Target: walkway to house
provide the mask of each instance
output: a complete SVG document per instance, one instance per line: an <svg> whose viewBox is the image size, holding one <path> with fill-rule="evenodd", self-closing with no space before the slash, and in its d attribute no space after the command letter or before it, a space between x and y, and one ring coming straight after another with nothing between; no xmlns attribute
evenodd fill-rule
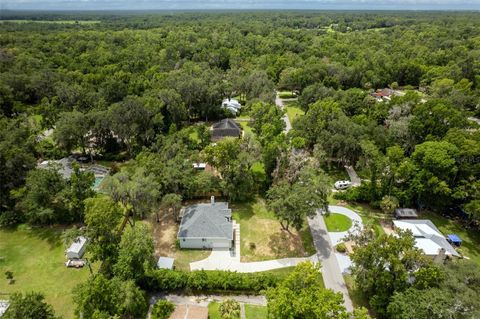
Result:
<svg viewBox="0 0 480 319"><path fill-rule="evenodd" d="M235 235L235 247L233 251L225 248L214 248L209 256L205 259L190 263L190 270L224 270L235 271L244 273L259 272L282 268L295 266L300 263L305 261L318 262L316 255L310 257L300 258L287 258L264 261L256 262L240 262L240 225L234 222L233 224Z"/></svg>
<svg viewBox="0 0 480 319"><path fill-rule="evenodd" d="M334 246L349 232L328 232L321 212L318 210L316 215L308 220L309 225L317 252L318 258L322 266L321 270L324 281L326 287L343 294L345 306L348 311L353 311L353 306L342 273L350 267L351 263L350 258L344 254L336 253ZM341 214L346 216L352 219L352 227L356 223L363 228L360 216L351 210L344 207L331 205L329 208L330 212Z"/></svg>

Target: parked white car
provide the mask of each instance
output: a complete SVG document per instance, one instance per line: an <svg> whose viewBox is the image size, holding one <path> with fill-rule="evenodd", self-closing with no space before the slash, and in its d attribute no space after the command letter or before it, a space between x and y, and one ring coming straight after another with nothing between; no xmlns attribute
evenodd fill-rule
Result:
<svg viewBox="0 0 480 319"><path fill-rule="evenodd" d="M334 185L334 187L338 190L343 190L349 188L351 186L351 182L349 181L344 180L340 181L336 181Z"/></svg>

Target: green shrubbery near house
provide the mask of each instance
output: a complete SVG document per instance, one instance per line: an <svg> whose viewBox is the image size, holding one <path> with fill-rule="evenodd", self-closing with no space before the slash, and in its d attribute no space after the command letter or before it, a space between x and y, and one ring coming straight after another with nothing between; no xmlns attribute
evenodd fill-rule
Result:
<svg viewBox="0 0 480 319"><path fill-rule="evenodd" d="M274 287L282 280L284 276L276 274L266 273L241 273L225 271L196 271L188 272L176 270L154 270L147 273L142 282L142 286L148 291L174 291L183 290L187 291L218 292L231 292L233 291L245 293L259 293L267 288Z"/></svg>
<svg viewBox="0 0 480 319"><path fill-rule="evenodd" d="M168 319L175 309L175 305L171 302L167 300L158 300L154 306L151 315L151 319Z"/></svg>

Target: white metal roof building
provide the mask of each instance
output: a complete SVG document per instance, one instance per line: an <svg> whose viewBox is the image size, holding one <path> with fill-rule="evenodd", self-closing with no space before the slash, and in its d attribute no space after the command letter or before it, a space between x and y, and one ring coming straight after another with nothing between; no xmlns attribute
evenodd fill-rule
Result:
<svg viewBox="0 0 480 319"><path fill-rule="evenodd" d="M445 249L445 254L448 255L459 257L460 255L450 244L434 224L429 220L394 220L393 222L396 229L410 230L415 238L415 246L423 251L427 256L437 256L442 248Z"/></svg>
<svg viewBox="0 0 480 319"><path fill-rule="evenodd" d="M222 103L222 108L225 109L229 110L231 113L236 114L239 112L242 106L241 105L236 99L224 99Z"/></svg>
<svg viewBox="0 0 480 319"><path fill-rule="evenodd" d="M6 312L10 304L9 301L5 300L0 300L0 317L2 317Z"/></svg>
<svg viewBox="0 0 480 319"><path fill-rule="evenodd" d="M85 251L87 242L86 238L82 236L78 236L66 251L67 258L70 259L80 259L83 255Z"/></svg>

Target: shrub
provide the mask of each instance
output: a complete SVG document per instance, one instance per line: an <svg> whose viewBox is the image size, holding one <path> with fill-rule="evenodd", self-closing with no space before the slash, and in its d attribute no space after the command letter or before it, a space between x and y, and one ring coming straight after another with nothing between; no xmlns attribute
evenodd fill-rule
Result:
<svg viewBox="0 0 480 319"><path fill-rule="evenodd" d="M168 319L173 312L175 308L175 305L171 302L167 300L158 300L154 306L151 315L151 319Z"/></svg>
<svg viewBox="0 0 480 319"><path fill-rule="evenodd" d="M249 248L252 250L255 250L256 248L256 244L254 242L250 242L249 244Z"/></svg>
<svg viewBox="0 0 480 319"><path fill-rule="evenodd" d="M9 279L13 279L13 272L8 270L5 272L6 279L11 280Z"/></svg>
<svg viewBox="0 0 480 319"><path fill-rule="evenodd" d="M342 242L342 243L337 244L336 246L336 250L341 253L345 253L347 251L347 247L346 247L345 243Z"/></svg>
<svg viewBox="0 0 480 319"><path fill-rule="evenodd" d="M284 276L276 274L266 273L241 273L226 271L196 271L188 272L177 270L155 269L148 272L141 282L141 286L146 290L151 291L176 291L180 290L193 291L209 291L213 292L230 291L237 291L245 293L259 293L263 290L276 286L278 282L282 280Z"/></svg>
<svg viewBox="0 0 480 319"><path fill-rule="evenodd" d="M238 301L231 299L225 299L225 300L221 302L219 308L221 316L222 319L235 319L240 318L240 305Z"/></svg>

